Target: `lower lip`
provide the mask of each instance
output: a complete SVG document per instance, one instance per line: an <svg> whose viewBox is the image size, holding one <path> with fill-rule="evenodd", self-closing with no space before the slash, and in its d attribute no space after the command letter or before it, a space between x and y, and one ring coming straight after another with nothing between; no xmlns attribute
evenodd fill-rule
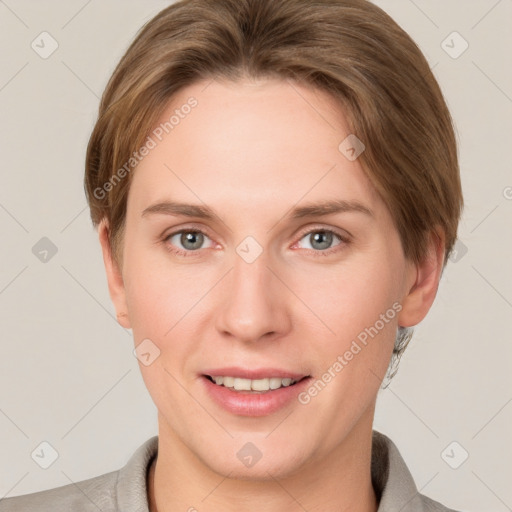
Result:
<svg viewBox="0 0 512 512"><path fill-rule="evenodd" d="M308 385L312 377L307 377L293 385L261 393L253 393L245 391L234 391L233 389L218 385L209 380L210 379L202 375L202 380L204 381L207 391L212 399L225 410L233 414L244 416L263 416L271 414L283 408L294 400L297 401L298 396Z"/></svg>

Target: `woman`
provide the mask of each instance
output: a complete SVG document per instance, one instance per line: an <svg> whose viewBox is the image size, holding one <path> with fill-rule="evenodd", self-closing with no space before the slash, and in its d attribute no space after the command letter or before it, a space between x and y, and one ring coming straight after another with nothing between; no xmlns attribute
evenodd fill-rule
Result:
<svg viewBox="0 0 512 512"><path fill-rule="evenodd" d="M381 10L365 0L181 0L161 12L143 28L118 65L104 93L87 152L85 183L94 226L98 226L110 293L121 326L131 329L144 381L158 410L159 435L143 444L123 469L73 485L0 501L0 510L207 511L413 511L449 509L420 494L393 441L372 429L377 392L388 371L391 375L415 325L425 317L435 298L441 273L455 241L462 200L455 139L449 112L427 62L412 40Z"/></svg>

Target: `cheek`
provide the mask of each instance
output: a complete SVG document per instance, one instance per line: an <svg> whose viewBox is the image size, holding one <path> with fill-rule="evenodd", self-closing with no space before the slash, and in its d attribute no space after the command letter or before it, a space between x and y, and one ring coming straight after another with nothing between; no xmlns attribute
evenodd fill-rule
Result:
<svg viewBox="0 0 512 512"><path fill-rule="evenodd" d="M164 248L152 246L145 247L133 237L134 241L129 247L123 273L125 284L126 298L129 316L136 342L142 337L155 338L155 343L163 342L170 337L174 330L178 330L189 318L189 313L195 311L195 306L209 287L208 275L194 265L184 264L171 265ZM127 235L127 242L131 239Z"/></svg>
<svg viewBox="0 0 512 512"><path fill-rule="evenodd" d="M400 310L401 262L392 251L379 250L365 258L354 261L335 269L331 268L316 274L310 273L297 274L294 283L295 289L314 316L310 313L307 327L311 333L314 329L321 335L315 335L318 342L309 346L310 358L316 362L315 367L336 376L336 383L332 389L342 386L343 388L352 387L361 389L369 387L373 389L367 379L374 380L378 388L378 377L384 377L392 352L396 335L398 314ZM329 380L330 376L326 374L325 381Z"/></svg>
<svg viewBox="0 0 512 512"><path fill-rule="evenodd" d="M142 338L151 338L158 346L162 345L174 335L186 321L187 313L193 307L198 295L193 285L177 275L162 275L156 268L137 271L137 277L130 282L127 293L127 301L129 314L135 341L137 342Z"/></svg>
<svg viewBox="0 0 512 512"><path fill-rule="evenodd" d="M372 258L327 269L319 269L306 272L296 272L294 276L290 274L289 281L293 283L292 288L308 308L312 317L316 317L319 327L332 339L346 339L356 337L361 331L372 326L400 299L399 272L394 272L392 266ZM395 307L386 318L386 329L379 324L380 330L388 330L388 324L396 324Z"/></svg>
<svg viewBox="0 0 512 512"><path fill-rule="evenodd" d="M204 287L197 283L184 267L172 267L147 253L134 251L126 267L126 278L125 282L128 310L133 333L134 344L137 345L146 340L150 340L156 347L151 349L159 355L149 365L139 364L143 379L155 403L160 410L164 410L171 405L176 410L181 410L183 390L177 381L184 382L182 373L185 362L190 360L194 347L189 341L193 324L196 329L202 310L198 300L204 293Z"/></svg>
<svg viewBox="0 0 512 512"><path fill-rule="evenodd" d="M355 422L374 401L389 364L395 340L398 314L401 308L397 286L392 273L382 273L379 265L372 266L367 263L362 270L337 274L331 279L328 293L310 293L307 300L311 307L321 311L318 315L332 331L322 328L323 336L316 336L316 343L305 345L305 352L316 370L312 384L299 399L308 409L310 417L315 417L320 423L329 424L330 428L325 442L333 442Z"/></svg>

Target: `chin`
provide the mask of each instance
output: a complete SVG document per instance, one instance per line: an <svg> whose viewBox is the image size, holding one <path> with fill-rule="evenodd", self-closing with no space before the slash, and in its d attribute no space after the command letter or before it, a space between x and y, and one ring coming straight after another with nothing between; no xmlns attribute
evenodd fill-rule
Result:
<svg viewBox="0 0 512 512"><path fill-rule="evenodd" d="M234 440L230 440L228 445L217 444L217 449L206 453L196 453L203 463L216 473L229 478L252 481L266 481L285 478L299 472L306 462L306 457L297 455L304 450L299 450L296 442L288 438L286 445L281 442L274 443L264 439L258 440L257 436L244 435ZM212 440L212 445L216 444ZM293 450L288 449L293 446Z"/></svg>
<svg viewBox="0 0 512 512"><path fill-rule="evenodd" d="M253 467L246 467L240 463L232 463L225 466L217 463L219 461L211 461L209 465L212 471L228 478L247 481L270 481L276 479L284 479L300 471L302 465L300 462L292 460L279 460L265 461L263 456Z"/></svg>

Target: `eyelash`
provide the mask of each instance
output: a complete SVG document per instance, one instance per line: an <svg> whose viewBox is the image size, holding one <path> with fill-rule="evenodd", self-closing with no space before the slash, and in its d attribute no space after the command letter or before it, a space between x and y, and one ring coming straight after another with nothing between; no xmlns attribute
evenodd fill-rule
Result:
<svg viewBox="0 0 512 512"><path fill-rule="evenodd" d="M196 256L199 250L193 251L188 251L181 249L173 247L168 243L168 240L177 234L188 233L200 233L207 237L209 237L207 233L201 229L197 228L190 228L188 229L182 229L168 234L164 236L163 241L167 250L172 253L181 256L185 257Z"/></svg>
<svg viewBox="0 0 512 512"><path fill-rule="evenodd" d="M327 249L323 250L306 249L307 251L311 251L314 257L323 257L331 255L333 252L337 252L343 248L342 246L348 245L350 242L349 238L331 229L321 228L313 228L302 233L298 239L298 241L310 234L320 232L332 234L340 240L340 243ZM167 250L174 254L185 257L196 256L200 250L190 251L192 250L185 250L173 247L168 243L168 240L177 234L190 233L200 233L209 238L208 234L200 228L191 228L187 229L183 229L167 234L163 237L163 241Z"/></svg>

